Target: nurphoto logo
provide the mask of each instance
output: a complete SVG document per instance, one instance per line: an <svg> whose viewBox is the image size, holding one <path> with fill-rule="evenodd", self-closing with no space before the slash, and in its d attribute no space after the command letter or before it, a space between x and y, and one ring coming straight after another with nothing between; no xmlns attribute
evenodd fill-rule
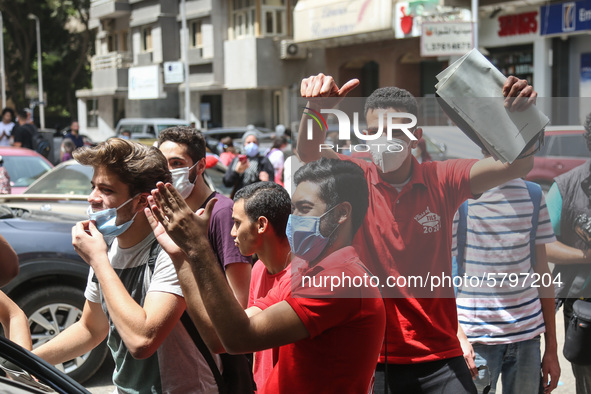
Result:
<svg viewBox="0 0 591 394"><path fill-rule="evenodd" d="M310 117L307 121L307 139L310 141L313 137L314 122L324 131L328 131L328 124L322 114L331 114L336 117L338 124L338 141L345 141L351 140L351 129L358 139L368 143L362 144L356 144L346 148L356 152L368 152L372 150L371 147L379 151L383 146L383 151L398 152L402 151L402 145L395 143L389 143L392 139L392 130L400 130L411 140L416 141L417 139L410 129L414 128L417 124L417 120L416 116L410 113L382 110L378 110L379 118L378 128L369 135L366 130L359 130L359 112L353 112L353 120L352 125L349 117L345 112L335 109L322 109L318 112L308 107L304 107L307 111L304 114ZM344 148L336 144L320 144L320 150L325 149L332 149L338 151ZM401 120L411 120L407 123L400 123ZM385 128L386 132L384 137L384 118L386 122Z"/></svg>

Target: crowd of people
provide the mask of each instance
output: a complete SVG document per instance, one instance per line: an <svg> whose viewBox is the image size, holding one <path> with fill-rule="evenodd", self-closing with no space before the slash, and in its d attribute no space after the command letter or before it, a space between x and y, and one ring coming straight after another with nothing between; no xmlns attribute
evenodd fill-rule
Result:
<svg viewBox="0 0 591 394"><path fill-rule="evenodd" d="M572 299L579 296L588 273L576 267L591 262L586 246L572 229L572 221L582 213L590 213L588 193L579 184L590 177L588 163L557 178L546 200L537 186L521 180L533 167L532 149L509 165L491 158L430 161L420 127L393 131L389 142L403 147L402 151L371 149L372 161L318 147L326 141L326 130L315 124L311 140L301 123L295 159L285 162L283 153L289 141L280 135L269 152L261 153L256 133L245 133L241 155L230 140L223 140L220 159L228 163L224 183L233 189L231 199L210 189L204 179L207 145L201 132L189 127L173 127L161 132L156 146L149 147L127 139L113 138L92 147L83 146L70 152L76 161L94 168L87 220L77 223L71 232L74 248L90 267L81 319L33 352L53 365L82 355L106 339L116 366L112 377L118 392L209 393L369 393L474 393L496 389L499 376L505 393L548 393L557 387L560 372L554 314L554 290L552 284L537 289L530 281L516 288L505 283L486 288L469 285L431 287L428 292L412 286L383 286L391 279L430 275L484 277L513 273L549 275L548 259L571 277L561 298L565 300L565 317L572 315ZM393 113L417 114L417 100L406 90L388 86L377 90L367 98L364 111L368 132L375 134ZM329 97L338 102L360 83L354 79L339 87L332 77L321 74L302 80L301 95L308 100L306 111L320 111ZM525 81L510 76L502 87L508 109L534 104L537 93ZM30 337L13 335L21 317L0 313L0 321L11 339L30 349ZM591 393L591 368L573 364L578 393ZM343 278L369 278L383 285L347 286ZM0 296L0 305L10 312L15 310L9 299ZM591 116L587 117L587 138L591 142ZM72 126L72 142L76 144L77 130ZM540 349L541 334L545 343L543 356Z"/></svg>

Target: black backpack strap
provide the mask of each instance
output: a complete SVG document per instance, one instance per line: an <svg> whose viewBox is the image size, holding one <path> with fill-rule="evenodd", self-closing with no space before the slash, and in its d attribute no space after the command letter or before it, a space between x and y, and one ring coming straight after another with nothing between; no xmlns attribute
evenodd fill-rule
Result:
<svg viewBox="0 0 591 394"><path fill-rule="evenodd" d="M185 310L180 320L196 346L204 358L210 368L216 382L220 394L225 392L223 389L224 383L220 372L207 345L204 342L186 310ZM150 274L153 273L155 265L158 255L162 249L161 245L155 240L151 247L148 265ZM215 193L213 193L208 197L207 201L213 197Z"/></svg>
<svg viewBox="0 0 591 394"><path fill-rule="evenodd" d="M197 329L193 323L186 310L181 317L181 321L183 325L195 344L198 349L201 353L208 364L213 375L219 390L220 394L225 393L225 386L223 381L222 376L217 366L209 349L201 337Z"/></svg>

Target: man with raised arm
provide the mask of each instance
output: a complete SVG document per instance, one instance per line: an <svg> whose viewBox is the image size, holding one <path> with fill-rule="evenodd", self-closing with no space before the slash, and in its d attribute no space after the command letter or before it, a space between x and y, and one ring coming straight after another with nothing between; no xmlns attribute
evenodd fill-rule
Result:
<svg viewBox="0 0 591 394"><path fill-rule="evenodd" d="M188 269L178 275L194 275L206 311L223 347L230 353L245 353L278 347L278 360L263 387L258 387L259 393L315 393L328 392L353 393L370 392L377 357L383 340L385 317L383 302L377 288L317 287L306 287L305 278L321 284L323 279L345 275L362 278L367 272L350 243L364 217L367 207L367 187L361 169L354 164L335 160L323 160L304 167L297 172L295 181L298 186L292 200L293 212L289 219L286 230L292 252L297 258L292 261L296 274L293 278L287 276L263 298L255 301L254 306L244 311L234 298L218 269L209 244L204 241L210 215L215 201L210 201L203 212L194 214L171 185L159 184L150 201L152 212L145 210L161 245L176 260L183 260ZM310 223L317 231L308 232Z"/></svg>
<svg viewBox="0 0 591 394"><path fill-rule="evenodd" d="M427 276L433 274L451 275L451 231L454 214L462 202L469 198L474 198L490 188L514 178L525 176L533 166L533 157L519 159L510 164L504 164L491 158L479 160L452 160L419 164L410 153L422 136L422 128L412 127L407 130L393 130L390 141L382 134L377 141L366 141L372 148L372 162L356 159L321 148L325 138L325 131L315 126L311 140L305 129L306 122L302 121L298 141L298 155L305 162L317 161L322 155L355 162L363 169L369 190L369 209L361 228L356 234L353 245L368 268L385 283L387 277ZM435 288L433 293L422 292L417 288L386 289L387 328L386 333L387 348L382 349L376 373L376 392L385 392L386 379L392 393L475 393L476 389L463 357L463 353L456 335L458 326L456 307L452 286L448 288ZM365 112L368 134L376 135L380 125L387 125L389 115L392 123L408 123L408 113L417 116L417 100L406 90L394 87L387 87L375 90L366 101ZM301 80L301 95L309 100L306 111L318 111L329 102L329 106L333 106L359 84L359 80L351 80L339 88L332 77L320 74ZM502 89L507 100L506 105L514 109L533 103L538 94L524 81L510 76ZM392 144L396 149L383 149Z"/></svg>

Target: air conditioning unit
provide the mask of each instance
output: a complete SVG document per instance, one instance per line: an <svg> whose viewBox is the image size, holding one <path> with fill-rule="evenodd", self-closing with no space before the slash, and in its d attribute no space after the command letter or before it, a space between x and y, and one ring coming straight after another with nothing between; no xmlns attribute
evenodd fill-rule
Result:
<svg viewBox="0 0 591 394"><path fill-rule="evenodd" d="M280 44L280 58L285 60L292 59L303 59L307 57L307 49L300 44L296 43L291 40L282 40Z"/></svg>

